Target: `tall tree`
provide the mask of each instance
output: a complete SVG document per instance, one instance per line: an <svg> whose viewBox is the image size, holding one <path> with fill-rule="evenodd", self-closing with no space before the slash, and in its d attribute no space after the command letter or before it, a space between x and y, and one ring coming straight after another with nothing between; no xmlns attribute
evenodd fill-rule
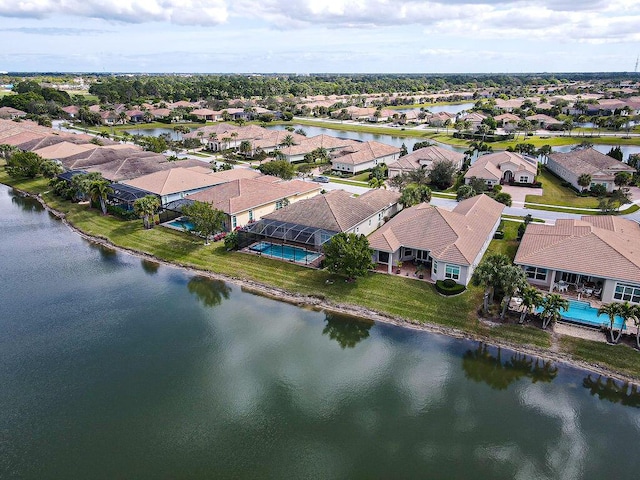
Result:
<svg viewBox="0 0 640 480"><path fill-rule="evenodd" d="M429 175L430 183L440 190L445 190L453 185L455 174L457 170L457 167L455 163L447 160L440 160L433 163Z"/></svg>
<svg viewBox="0 0 640 480"><path fill-rule="evenodd" d="M325 265L330 272L340 274L345 276L350 280L363 276L373 267L372 259L373 251L369 245L368 239L363 235L351 233L338 233L331 238L324 246L325 260Z"/></svg>
<svg viewBox="0 0 640 480"><path fill-rule="evenodd" d="M541 315L543 321L542 328L547 329L548 325L560 319L562 310L568 311L569 307L569 302L558 294L553 293L546 296L545 297L542 304L543 309Z"/></svg>
<svg viewBox="0 0 640 480"><path fill-rule="evenodd" d="M612 302L604 305L599 308L597 313L598 317L605 314L609 318L611 343L618 343L619 340L622 334L622 324L616 337L614 333L614 328L617 316L622 317L624 322L624 317L629 306L629 303L625 308L624 304L617 302Z"/></svg>
<svg viewBox="0 0 640 480"><path fill-rule="evenodd" d="M160 206L160 201L157 196L153 195L145 195L147 196L135 200L133 207L134 211L138 217L143 219L144 226L147 230L153 227L153 221L150 220L155 214Z"/></svg>
<svg viewBox="0 0 640 480"><path fill-rule="evenodd" d="M509 258L505 254L493 253L484 258L475 270L472 276L472 284L477 286L482 285L485 290L483 304L483 310L486 315L489 308L489 303L493 303L493 298L495 290L500 284L500 272L503 267L510 264Z"/></svg>
<svg viewBox="0 0 640 480"><path fill-rule="evenodd" d="M502 305L503 305L500 318L504 320L509 303L516 292L524 290L528 284L523 269L515 265L504 265L499 271L498 280L500 289L503 293Z"/></svg>
<svg viewBox="0 0 640 480"><path fill-rule="evenodd" d="M521 305L522 311L521 309L520 323L523 323L527 315L533 311L538 307L542 305L543 301L543 297L540 291L536 288L532 286L527 286L521 290L522 306Z"/></svg>
<svg viewBox="0 0 640 480"><path fill-rule="evenodd" d="M584 173L579 176L577 181L578 185L582 187L583 191L587 189L591 184L592 178L590 174Z"/></svg>
<svg viewBox="0 0 640 480"><path fill-rule="evenodd" d="M191 222L194 226L194 231L203 236L205 245L209 245L208 241L209 237L221 231L223 227L225 219L225 213L214 208L210 204L203 202L196 201L191 204L183 207L183 213L188 216Z"/></svg>
<svg viewBox="0 0 640 480"><path fill-rule="evenodd" d="M103 215L106 215L107 213L106 201L108 194L113 193L113 189L109 186L109 182L104 179L99 179L91 182L89 189L89 194L92 202L99 204Z"/></svg>

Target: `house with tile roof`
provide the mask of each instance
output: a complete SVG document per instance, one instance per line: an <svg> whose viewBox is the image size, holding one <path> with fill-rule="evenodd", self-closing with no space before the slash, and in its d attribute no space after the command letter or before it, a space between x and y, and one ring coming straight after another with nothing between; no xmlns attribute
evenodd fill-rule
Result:
<svg viewBox="0 0 640 480"><path fill-rule="evenodd" d="M450 211L424 203L403 210L380 228L369 236L369 244L374 251L373 260L389 273L401 262L413 262L424 266L432 281L448 279L452 279L460 284L467 285L475 268L480 262L499 225L504 206L483 194L460 202L452 211Z"/></svg>
<svg viewBox="0 0 640 480"><path fill-rule="evenodd" d="M283 181L276 177L262 175L255 178L241 178L222 183L198 192L185 196L186 200L205 202L210 204L215 208L225 213L226 217L225 226L227 230L233 230L237 227L241 227L261 219L262 217L293 203L310 198L320 194L321 186L312 182L297 180Z"/></svg>
<svg viewBox="0 0 640 480"><path fill-rule="evenodd" d="M400 194L382 189L375 189L357 197L343 190L333 190L321 195L317 195L312 198L296 202L263 217L260 221L248 225L241 231L246 243L262 241L299 246L312 250L321 251L323 245L334 235L341 232L367 235L378 228L401 208L398 202Z"/></svg>
<svg viewBox="0 0 640 480"><path fill-rule="evenodd" d="M410 172L418 169L431 170L433 163L443 161L447 161L456 165L457 170L461 170L465 155L450 149L443 148L438 146L433 145L418 149L407 155L400 157L395 161L388 164L388 177L391 178L401 174Z"/></svg>
<svg viewBox="0 0 640 480"><path fill-rule="evenodd" d="M359 142L347 139L342 139L328 135L323 134L311 137L307 137L298 144L287 147L281 147L279 150L287 161L291 163L303 161L306 154L310 153L319 148L326 150L330 155L334 152L352 145Z"/></svg>
<svg viewBox="0 0 640 480"><path fill-rule="evenodd" d="M583 285L592 285L591 295L600 296L604 303L616 301L640 304L640 225L630 220L614 216L584 216L579 219L558 219L554 225L544 224L529 224L520 243L514 262L523 268L530 283L545 290L552 291L558 282L562 281L574 286Z"/></svg>
<svg viewBox="0 0 640 480"><path fill-rule="evenodd" d="M464 175L465 183L470 184L473 178L483 179L489 188L497 184L516 182L522 184L534 184L537 173L537 160L532 158L527 158L517 153L513 152L502 151L480 156L470 167Z"/></svg>
<svg viewBox="0 0 640 480"><path fill-rule="evenodd" d="M214 186L232 181L239 178L251 178L252 173L247 173L250 169L239 168L221 172L206 172L201 169L202 162L197 161L183 162L165 162L168 168L122 182L140 189L154 193L161 198L161 204L165 206L174 201L182 199L189 195Z"/></svg>
<svg viewBox="0 0 640 480"><path fill-rule="evenodd" d="M534 114L536 115L527 116L525 120L529 120L532 123L534 127L541 129L558 129L563 126L563 122L552 117L548 115L542 114Z"/></svg>
<svg viewBox="0 0 640 480"><path fill-rule="evenodd" d="M636 170L625 163L619 161L592 148L588 148L562 153L553 153L549 155L546 167L557 176L568 182L578 191L582 190L582 186L578 185L578 180L581 175L586 174L591 176L591 186L598 184L605 186L607 192L611 192L616 188L615 183L615 175L620 172L626 172L633 174Z"/></svg>
<svg viewBox="0 0 640 480"><path fill-rule="evenodd" d="M511 113L506 113L493 117L499 127L503 128L505 131L510 132L516 130L517 126L521 119L520 117Z"/></svg>
<svg viewBox="0 0 640 480"><path fill-rule="evenodd" d="M0 119L5 119L12 120L26 117L27 113L21 110L11 107L5 106L0 108Z"/></svg>
<svg viewBox="0 0 640 480"><path fill-rule="evenodd" d="M336 171L354 174L373 168L381 164L387 164L395 162L400 157L400 148L375 141L367 141L365 142L353 142L352 144L336 153L331 159L332 169Z"/></svg>

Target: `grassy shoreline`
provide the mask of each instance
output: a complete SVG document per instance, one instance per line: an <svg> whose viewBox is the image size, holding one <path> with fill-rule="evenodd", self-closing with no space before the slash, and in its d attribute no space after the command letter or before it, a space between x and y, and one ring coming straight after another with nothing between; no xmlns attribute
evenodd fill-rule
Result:
<svg viewBox="0 0 640 480"><path fill-rule="evenodd" d="M222 244L204 246L201 239L185 233L164 228L144 229L141 221L125 221L109 216L103 216L96 210L62 200L52 195L45 179L17 180L9 178L4 171L0 171L0 182L37 196L52 210L61 214L72 227L87 237L129 252L152 258L165 263L189 269L243 285L251 290L282 300L369 318L412 328L418 328L455 337L478 340L540 356L559 362L574 364L599 373L633 381L640 379L640 363L637 351L623 345L609 347L610 355L603 354L599 342L590 342L578 344L566 341L559 344L549 332L536 328L514 324L493 324L479 319L476 312L482 297L482 289L472 287L464 294L453 297L441 297L431 284L396 275L372 273L352 283L347 283L325 271L318 271L294 264L236 252L227 252ZM599 355L592 359L588 354L590 344ZM389 292L403 292L395 296Z"/></svg>

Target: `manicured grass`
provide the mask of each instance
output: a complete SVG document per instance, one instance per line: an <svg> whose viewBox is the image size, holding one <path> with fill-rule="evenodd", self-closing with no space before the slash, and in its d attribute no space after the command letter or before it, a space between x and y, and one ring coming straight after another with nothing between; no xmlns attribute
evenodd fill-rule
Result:
<svg viewBox="0 0 640 480"><path fill-rule="evenodd" d="M503 220L498 228L504 232L504 239L493 239L489 246L486 254L495 253L502 253L512 260L514 259L519 243L517 239L517 233L520 222L516 222L507 220Z"/></svg>
<svg viewBox="0 0 640 480"><path fill-rule="evenodd" d="M330 176L331 182L332 183L336 183L348 185L353 185L365 187L368 187L368 183L364 182L350 181L352 180L343 179L336 177Z"/></svg>
<svg viewBox="0 0 640 480"><path fill-rule="evenodd" d="M206 126L202 123L173 123L169 124L160 122L151 122L149 123L133 124L129 124L109 126L109 129L114 129L117 133L118 131L133 130L140 130L144 136L144 130L162 128L173 130L174 127L179 126L185 126L193 130Z"/></svg>
<svg viewBox="0 0 640 480"><path fill-rule="evenodd" d="M549 348L551 345L551 335L547 331L528 325L499 325L501 326L492 327L490 331L493 338L497 338L511 343L518 344L529 345L544 348Z"/></svg>
<svg viewBox="0 0 640 480"><path fill-rule="evenodd" d="M386 109L394 110L399 109L427 108L435 106L454 105L458 105L470 103L475 103L470 100L468 101L442 102L432 103L413 104L405 105L399 105L389 106L383 107Z"/></svg>
<svg viewBox="0 0 640 480"><path fill-rule="evenodd" d="M97 210L63 200L50 193L46 179L12 180L4 171L0 171L0 182L41 195L51 207L64 213L71 224L90 235L108 240L118 246L155 256L159 259L178 265L221 274L231 278L255 282L259 284L322 299L339 304L362 307L417 323L427 323L460 330L478 337L506 341L512 344L531 345L548 349L550 345L549 333L530 326L508 325L489 327L478 322L476 311L481 302L482 288L471 286L464 294L452 297L441 297L431 284L401 276L370 273L354 282L346 282L340 277L329 273L259 256L226 251L222 242L205 246L201 238L187 233L161 227L145 230L140 220L125 221L109 216L102 216ZM610 347L599 343L562 337L563 349L578 359L591 363L595 362L619 372L640 378L639 353L625 346ZM518 222L503 221L506 240L493 240L489 248L493 251L504 249L508 252L517 232Z"/></svg>
<svg viewBox="0 0 640 480"><path fill-rule="evenodd" d="M579 215L596 215L600 213L599 211L590 210L584 209L570 209L556 207L549 205L535 205L526 203L524 207L537 210L548 211L561 212L574 214Z"/></svg>
<svg viewBox="0 0 640 480"><path fill-rule="evenodd" d="M565 336L560 338L560 342L561 348L575 358L592 364L596 364L614 371L638 378L640 375L640 352L625 345L612 345L605 343Z"/></svg>
<svg viewBox="0 0 640 480"><path fill-rule="evenodd" d="M336 130L359 132L377 134L383 134L402 137L409 137L428 138L428 132L419 130L396 128L390 127L372 126L352 124L351 123L347 124L332 122L328 122L296 118L293 122L296 124L312 126Z"/></svg>
<svg viewBox="0 0 640 480"><path fill-rule="evenodd" d="M543 196L533 195L527 195L525 199L525 203L533 203L547 205L557 205L578 208L598 208L598 202L596 198L592 197L581 197L572 189L561 186L562 180L557 177L550 172L543 168L540 174L537 178L543 185Z"/></svg>
<svg viewBox="0 0 640 480"><path fill-rule="evenodd" d="M368 183L369 177L370 172L368 170L367 172L363 172L354 176L349 178L349 180L357 181L361 182Z"/></svg>
<svg viewBox="0 0 640 480"><path fill-rule="evenodd" d="M524 217L522 216L504 214L503 213L502 218L506 220L511 220L524 221ZM544 220L539 218L532 218L532 222L544 223Z"/></svg>

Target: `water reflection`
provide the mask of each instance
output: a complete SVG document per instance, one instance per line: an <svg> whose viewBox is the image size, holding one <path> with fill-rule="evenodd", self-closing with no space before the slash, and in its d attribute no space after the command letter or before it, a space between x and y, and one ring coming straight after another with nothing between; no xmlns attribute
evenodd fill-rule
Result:
<svg viewBox="0 0 640 480"><path fill-rule="evenodd" d="M489 348L486 344L479 342L476 350L468 350L463 357L463 368L466 377L477 382L484 382L493 389L502 390L506 389L510 384L523 378L529 378L532 383L541 382L551 382L557 375L559 369L550 362L516 352L512 353L508 360L503 361L501 348L497 347L497 353L494 357L492 353L493 348Z"/></svg>
<svg viewBox="0 0 640 480"><path fill-rule="evenodd" d="M590 373L583 381L583 386L589 390L592 396L597 395L600 399L615 403L619 403L626 406L630 406L640 408L640 393L637 385L631 384L627 381L618 383L613 379L609 377L604 378L601 376L594 380Z"/></svg>
<svg viewBox="0 0 640 480"><path fill-rule="evenodd" d="M24 211L30 211L39 212L44 210L44 207L36 200L30 197L25 195L14 189L10 190L11 199L12 203L20 207Z"/></svg>
<svg viewBox="0 0 640 480"><path fill-rule="evenodd" d="M326 312L325 319L326 324L321 334L328 335L330 339L337 341L343 349L348 348L353 348L361 341L369 337L369 331L374 324L373 321L357 318L344 316Z"/></svg>
<svg viewBox="0 0 640 480"><path fill-rule="evenodd" d="M144 272L150 275L153 275L157 273L160 266L160 264L156 262L145 259L141 259L141 266Z"/></svg>
<svg viewBox="0 0 640 480"><path fill-rule="evenodd" d="M91 248L97 249L101 256L103 261L114 261L118 255L117 250L114 249L101 244L90 242Z"/></svg>
<svg viewBox="0 0 640 480"><path fill-rule="evenodd" d="M189 292L195 295L206 307L214 307L220 304L224 298L224 300L228 299L231 289L225 282L218 280L211 279L207 277L199 276L194 276L188 283L187 287Z"/></svg>

